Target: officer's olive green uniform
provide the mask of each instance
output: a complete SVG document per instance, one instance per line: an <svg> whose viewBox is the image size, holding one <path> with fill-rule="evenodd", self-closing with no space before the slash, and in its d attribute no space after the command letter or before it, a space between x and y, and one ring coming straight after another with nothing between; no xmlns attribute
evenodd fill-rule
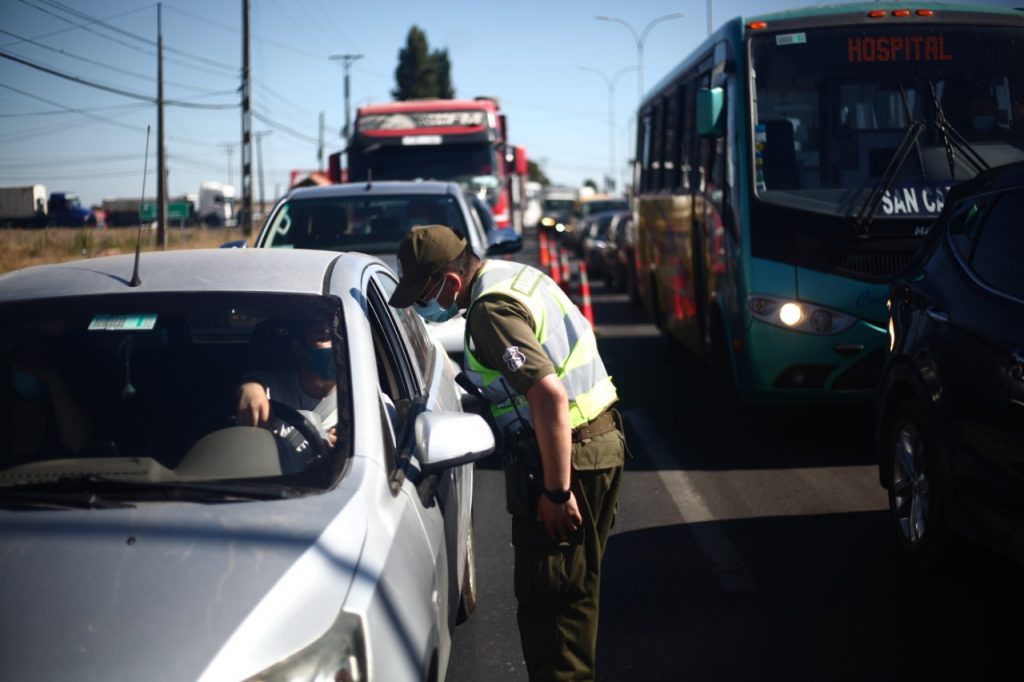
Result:
<svg viewBox="0 0 1024 682"><path fill-rule="evenodd" d="M518 602L518 624L525 658L531 681L593 680L598 626L600 566L609 533L614 521L625 450L624 437L609 408L617 397L596 352L596 343L591 340L597 367L583 382L583 388L597 387L588 394L599 396L588 404L585 391L578 408L569 391L573 430L571 487L584 522L565 543L549 539L544 524L536 519L536 497L527 505L509 499L515 555L515 592ZM550 315L538 326L534 310L519 297L502 294L481 286L479 274L472 284L473 300L468 314L466 359L467 373L479 385L482 367L493 368L505 382L501 390L511 390L510 403L528 417L529 413L523 397L535 383L549 374L566 375L570 359L558 368L552 360L550 348L558 346L558 340L540 342L548 334L562 334ZM523 268L519 273L532 278L531 295L557 297L564 308L564 293L540 288L558 287L540 272L522 265L487 262L483 268ZM579 320L574 317L567 335L577 336ZM502 394L491 385L492 396ZM579 315L575 308L565 314Z"/></svg>

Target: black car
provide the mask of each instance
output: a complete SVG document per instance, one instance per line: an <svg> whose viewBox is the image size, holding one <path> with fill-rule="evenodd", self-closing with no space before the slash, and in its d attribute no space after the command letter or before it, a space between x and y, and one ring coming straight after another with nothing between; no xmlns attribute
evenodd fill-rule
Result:
<svg viewBox="0 0 1024 682"><path fill-rule="evenodd" d="M876 405L876 423L881 482L888 490L890 511L901 542L918 566L941 567L961 536L1005 554L1024 566L1024 162L989 170L951 189L946 203L916 258L890 282L889 351Z"/></svg>

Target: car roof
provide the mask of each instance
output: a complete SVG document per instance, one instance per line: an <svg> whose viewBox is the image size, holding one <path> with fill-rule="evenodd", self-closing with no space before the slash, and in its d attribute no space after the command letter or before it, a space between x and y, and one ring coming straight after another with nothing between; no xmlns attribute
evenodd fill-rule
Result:
<svg viewBox="0 0 1024 682"><path fill-rule="evenodd" d="M456 183L444 181L423 180L425 181L391 181L357 182L311 187L296 188L289 191L285 198L290 199L303 199L329 197L341 197L359 195L417 195L458 194L462 188Z"/></svg>
<svg viewBox="0 0 1024 682"><path fill-rule="evenodd" d="M142 283L136 287L129 286L134 266L134 254L95 258L29 267L0 276L0 303L67 297L97 295L134 295L158 293L199 293L208 292L324 294L327 277L341 265L360 268L375 258L361 254L343 254L332 251L241 248L237 249L200 249L142 253L138 272Z"/></svg>

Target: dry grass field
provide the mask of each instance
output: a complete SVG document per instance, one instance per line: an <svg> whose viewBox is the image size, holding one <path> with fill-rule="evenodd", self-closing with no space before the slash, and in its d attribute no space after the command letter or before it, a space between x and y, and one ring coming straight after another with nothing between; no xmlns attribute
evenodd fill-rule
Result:
<svg viewBox="0 0 1024 682"><path fill-rule="evenodd" d="M138 231L134 228L121 228L113 229L47 228L43 229L0 229L0 274L33 265L46 264L123 253L134 253ZM168 228L167 233L167 249L215 248L226 242L244 238L240 229ZM144 229L142 233L142 251L148 251L156 249L156 230Z"/></svg>

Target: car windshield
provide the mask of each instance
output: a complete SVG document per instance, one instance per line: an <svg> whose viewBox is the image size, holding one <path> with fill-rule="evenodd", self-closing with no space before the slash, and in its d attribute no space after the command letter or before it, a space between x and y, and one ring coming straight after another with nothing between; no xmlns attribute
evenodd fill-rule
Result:
<svg viewBox="0 0 1024 682"><path fill-rule="evenodd" d="M0 497L30 488L35 493L48 493L51 485L63 492L82 492L74 481L91 490L117 488L117 495L158 499L200 489L215 499L238 498L238 485L260 486L259 495L285 495L285 491L326 489L337 478L351 450L351 414L344 331L337 299L324 296L233 293L82 297L0 306L0 405ZM240 386L249 380L266 386L273 416L264 428L236 425ZM306 381L315 363L319 383Z"/></svg>
<svg viewBox="0 0 1024 682"><path fill-rule="evenodd" d="M445 194L388 195L369 193L362 195L289 199L278 208L256 245L260 247L298 248L360 252L377 254L397 252L399 243L412 227L419 225L445 224L464 237L467 233L463 213L455 197Z"/></svg>
<svg viewBox="0 0 1024 682"><path fill-rule="evenodd" d="M572 199L545 199L542 205L544 213L553 216L567 216L571 213L574 203Z"/></svg>
<svg viewBox="0 0 1024 682"><path fill-rule="evenodd" d="M583 215L589 215L609 211L620 210L629 208L628 203L624 200L594 200L583 204Z"/></svg>
<svg viewBox="0 0 1024 682"><path fill-rule="evenodd" d="M750 44L756 115L753 132L758 149L755 185L762 200L842 215L854 213L884 173L914 120L926 124L879 206L879 216L934 215L941 209L946 190L955 183L973 176L978 170L966 162L964 153L955 150L952 170L947 152L947 137L934 122L943 117L990 166L1024 159L1024 34L1016 28L909 25L900 31L883 24L875 26L811 29L785 34L755 36Z"/></svg>

